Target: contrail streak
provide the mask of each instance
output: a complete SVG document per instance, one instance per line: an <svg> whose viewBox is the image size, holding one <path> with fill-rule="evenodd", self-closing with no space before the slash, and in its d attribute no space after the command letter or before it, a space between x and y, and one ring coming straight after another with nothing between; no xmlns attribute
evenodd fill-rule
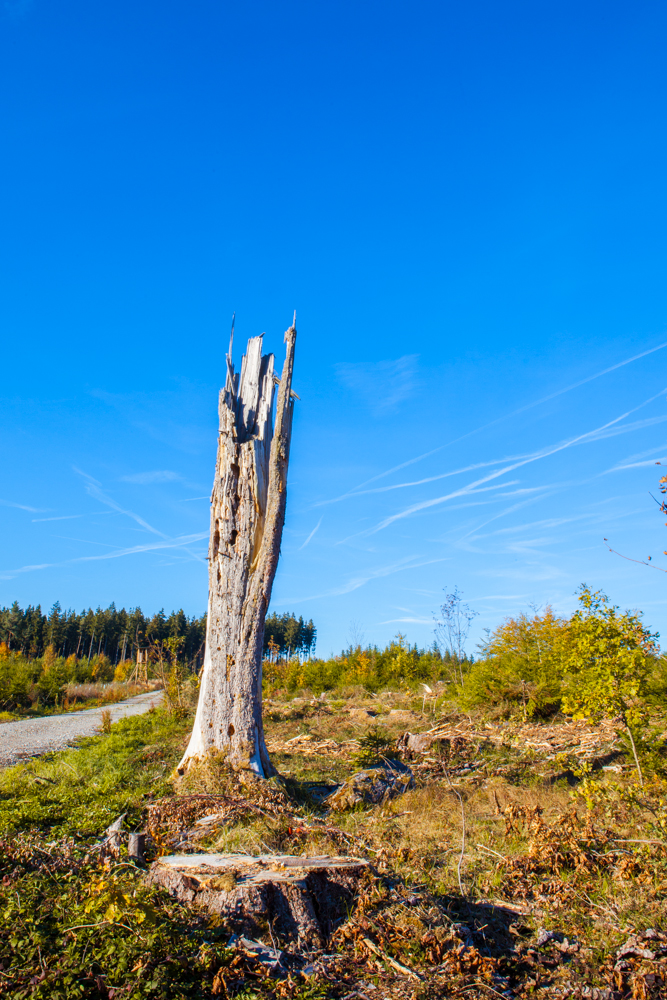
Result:
<svg viewBox="0 0 667 1000"><path fill-rule="evenodd" d="M188 545L208 537L208 532L204 532L137 546L121 549L108 553L77 557L60 562L28 565L12 570L0 571L0 579L8 580L19 574L49 568L54 568L77 563L110 559L146 552L172 548L183 548Z"/></svg>
<svg viewBox="0 0 667 1000"><path fill-rule="evenodd" d="M36 508L29 506L10 501L4 500L0 500L0 505L6 506L23 510L30 512L44 512L45 509L41 508Z"/></svg>
<svg viewBox="0 0 667 1000"><path fill-rule="evenodd" d="M341 499L385 492L427 484L445 478L482 468L531 457L534 453L504 457L477 463L418 480L378 487L365 490L360 490L332 500L316 502L313 507L321 506L336 502ZM654 417L648 418L620 428L615 428L605 432L601 431L598 437L590 437L591 441L597 440L625 433L663 422L667 421L667 415L661 415ZM643 464L652 464L650 461Z"/></svg>
<svg viewBox="0 0 667 1000"><path fill-rule="evenodd" d="M421 510L437 505L459 496L467 495L489 481L497 478L525 465L557 453L577 444L596 439L597 435L602 435L610 428L662 395L667 389L663 389L634 408L593 430L577 436L566 441L543 449L531 455L493 472L457 490L443 496L414 504L404 510L386 518L373 528L360 533L362 535L372 534L388 526L395 521L406 517Z"/></svg>
<svg viewBox="0 0 667 1000"><path fill-rule="evenodd" d="M104 493L101 488L101 484L88 474L73 466L75 472L82 476L86 481L86 490L90 496L105 504L115 511L131 518L146 530L154 534L167 541L171 541L170 536L162 532L155 528L139 515L122 507L115 501ZM197 554L187 549L185 549L193 558L200 562L207 561Z"/></svg>
<svg viewBox="0 0 667 1000"><path fill-rule="evenodd" d="M101 489L99 483L90 476L74 466L74 470L86 480L86 492L91 496L114 510L127 516L134 520L141 526L150 532L164 539L170 537L152 526L139 515L122 507L115 501L104 493Z"/></svg>
<svg viewBox="0 0 667 1000"><path fill-rule="evenodd" d="M505 420L531 409L638 360L667 347L667 341L662 344L635 355L557 391L523 406L488 423L472 430L453 440L406 461L370 478L346 493L327 501L323 501L315 506L328 503L334 503L355 496L365 487L376 481L430 456L471 436L489 428Z"/></svg>
<svg viewBox="0 0 667 1000"><path fill-rule="evenodd" d="M298 550L299 551L303 549L307 546L314 536L318 530L322 522L323 518L321 517L314 529L310 533Z"/></svg>
<svg viewBox="0 0 667 1000"><path fill-rule="evenodd" d="M358 589L373 580L406 570L414 569L440 562L447 561L446 557L418 561L420 556L408 556L393 564L370 571L366 571L365 575L352 578L346 583L339 587L326 592L305 597L280 600L273 602L277 605L294 604L329 597L345 595Z"/></svg>

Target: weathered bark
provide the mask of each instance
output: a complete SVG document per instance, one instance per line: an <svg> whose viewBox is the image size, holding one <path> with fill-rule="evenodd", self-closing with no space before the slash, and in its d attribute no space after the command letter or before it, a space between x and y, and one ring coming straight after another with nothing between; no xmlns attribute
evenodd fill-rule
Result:
<svg viewBox="0 0 667 1000"><path fill-rule="evenodd" d="M358 892L360 880L367 869L367 861L348 857L263 856L199 854L162 857L154 862L149 873L149 881L162 886L183 903L200 907L221 916L233 931L253 937L265 935L268 929L303 949L310 950L325 947L332 932L349 911Z"/></svg>
<svg viewBox="0 0 667 1000"><path fill-rule="evenodd" d="M207 635L198 706L190 743L177 770L182 774L191 760L214 748L224 752L234 769L249 769L263 778L275 774L265 744L261 710L262 656L265 618L278 561L286 502L286 487L294 398L291 390L296 332L295 323L284 333L287 350L281 380L274 375L274 356L262 356L262 335L249 340L240 375L234 373L230 350L227 356L227 379L219 401L219 432L216 471L212 495ZM274 429L271 424L274 384L279 383Z"/></svg>

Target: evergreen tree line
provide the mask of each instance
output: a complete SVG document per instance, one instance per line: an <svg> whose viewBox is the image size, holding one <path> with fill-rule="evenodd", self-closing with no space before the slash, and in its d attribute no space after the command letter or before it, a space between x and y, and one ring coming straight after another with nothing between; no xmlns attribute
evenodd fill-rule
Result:
<svg viewBox="0 0 667 1000"><path fill-rule="evenodd" d="M31 659L40 659L51 645L56 656L64 658L73 655L79 659L104 655L113 664L136 657L137 652L170 638L183 639L180 656L196 670L202 665L206 630L206 615L188 617L181 608L166 615L163 608L151 617L145 615L140 608L118 609L113 602L107 609L63 610L59 602L55 603L48 614L42 613L40 604L22 609L15 600L12 607L0 607L0 640L12 651ZM264 648L265 654L274 656L307 655L314 649L317 631L312 620L308 621L289 613L279 615L274 613L266 617Z"/></svg>
<svg viewBox="0 0 667 1000"><path fill-rule="evenodd" d="M48 614L43 614L40 605L21 608L16 600L11 607L0 607L0 642L4 642L9 650L31 659L41 658L50 645L56 656L66 658L72 655L79 659L103 655L113 664L136 657L137 650L145 649L156 642L172 638L182 638L181 657L197 670L203 661L204 644L206 629L206 615L189 618L181 608L166 615L163 609L148 618L139 608L117 609L113 602L107 609L81 611L63 610L59 602L55 603Z"/></svg>
<svg viewBox="0 0 667 1000"><path fill-rule="evenodd" d="M308 655L315 647L317 631L312 619L306 623L301 615L297 620L294 614L286 613L279 615L274 613L266 617L264 640L264 654L274 658L281 656Z"/></svg>

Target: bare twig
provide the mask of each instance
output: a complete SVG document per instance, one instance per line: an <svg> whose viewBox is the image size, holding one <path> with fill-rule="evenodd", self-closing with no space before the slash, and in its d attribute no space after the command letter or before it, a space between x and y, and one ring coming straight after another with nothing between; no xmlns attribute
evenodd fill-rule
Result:
<svg viewBox="0 0 667 1000"><path fill-rule="evenodd" d="M127 930L138 938L143 941L145 940L136 930L125 924L117 921L103 920L99 922L77 925L69 927L63 929L66 931L73 931L78 929L108 926L117 926Z"/></svg>
<svg viewBox="0 0 667 1000"><path fill-rule="evenodd" d="M272 925L271 921L269 919L268 926L269 932L275 953L279 955L279 950L274 937Z"/></svg>
<svg viewBox="0 0 667 1000"><path fill-rule="evenodd" d="M457 788L453 785L447 768L443 765L443 769L447 778L450 788L457 796L459 800L461 808L462 825L461 844L461 850L457 867L457 874L460 891L463 898L466 895L463 888L461 876L461 868L465 851L466 830L465 825L465 815L463 799Z"/></svg>
<svg viewBox="0 0 667 1000"><path fill-rule="evenodd" d="M476 844L477 847L494 855L509 864L509 860L503 855L496 851L485 846L481 844Z"/></svg>
<svg viewBox="0 0 667 1000"><path fill-rule="evenodd" d="M634 740L630 726L626 724L626 728L630 741L636 766L640 785L643 789L644 785L643 776L638 757Z"/></svg>
<svg viewBox="0 0 667 1000"><path fill-rule="evenodd" d="M631 558L620 553L615 550L608 544L608 539L602 539L609 551L628 561L644 565L650 568L654 568L662 572L667 573L667 569L655 565L651 562Z"/></svg>
<svg viewBox="0 0 667 1000"><path fill-rule="evenodd" d="M107 925L112 922L104 920L99 922L76 925L69 927L63 929L66 931L72 931L78 929L95 927L99 927Z"/></svg>

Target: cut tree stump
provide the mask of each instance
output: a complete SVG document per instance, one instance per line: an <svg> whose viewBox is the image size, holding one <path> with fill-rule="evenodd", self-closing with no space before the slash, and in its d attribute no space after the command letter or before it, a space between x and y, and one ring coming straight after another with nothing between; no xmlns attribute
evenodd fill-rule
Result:
<svg viewBox="0 0 667 1000"><path fill-rule="evenodd" d="M163 856L152 864L148 877L151 883L165 888L182 903L203 908L224 918L231 931L253 938L274 934L302 951L318 950L325 947L333 931L349 911L356 895L359 881L368 867L367 861L351 857L277 855L207 854Z"/></svg>

